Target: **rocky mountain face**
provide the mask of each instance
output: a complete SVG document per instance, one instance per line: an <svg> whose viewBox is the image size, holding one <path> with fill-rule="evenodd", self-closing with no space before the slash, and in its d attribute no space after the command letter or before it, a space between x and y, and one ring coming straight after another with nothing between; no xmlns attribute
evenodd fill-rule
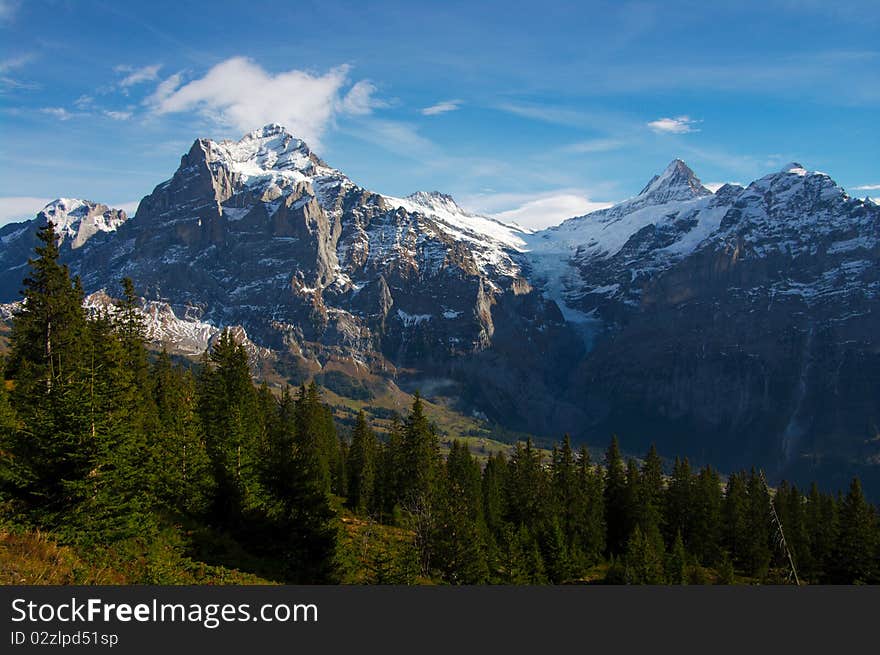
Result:
<svg viewBox="0 0 880 655"><path fill-rule="evenodd" d="M880 205L849 197L829 176L792 164L745 187L727 185L712 194L682 160L675 160L634 198L536 233L464 211L446 194L422 191L400 199L366 190L316 156L306 144L277 125L269 125L235 142L197 139L174 175L142 200L133 219L94 202L58 200L31 222L0 229L0 301L15 301L33 246L36 225L51 220L61 227L63 257L80 277L93 305L107 304L125 275L142 291L152 339L189 355L206 348L222 326L235 326L256 357L271 360L275 370L294 382L327 368L389 377L405 388L441 388L467 412L477 412L508 428L556 437L563 432L602 445L613 431L632 452L655 440L663 453L684 453L727 470L756 461L776 475L841 484L856 472L880 495L880 344L877 339L880 290Z"/></svg>
<svg viewBox="0 0 880 655"><path fill-rule="evenodd" d="M328 367L340 367L351 374L376 373L416 386L426 379L438 381L452 393L468 396L468 406L493 413L533 416L542 431L551 431L554 411L544 402L574 366L583 347L553 302L531 288L516 260L527 230L463 211L448 195L423 191L401 199L366 190L318 158L305 143L277 125L268 125L235 142L195 141L174 175L142 200L134 217L109 235L95 233L77 248L62 246L63 256L88 293L118 294L120 278L131 276L153 315L158 313L169 328L154 336L175 351L190 352L206 342L208 327L239 326L251 341L272 351L277 370L294 382ZM34 242L32 224L5 228L1 301L14 301ZM491 380L475 384L483 371L492 371ZM53 217L44 211L35 221L42 224Z"/></svg>
<svg viewBox="0 0 880 655"><path fill-rule="evenodd" d="M598 435L617 430L633 448L657 441L669 452L685 452L728 468L759 462L775 474L843 486L857 470L880 495L880 266L880 213L875 203L851 198L829 176L791 164L744 187L726 185L712 195L683 163L676 160L636 198L529 237L533 259L532 280L567 308L568 315L589 329L594 345L571 380L570 397L580 397L590 419L586 432Z"/></svg>
<svg viewBox="0 0 880 655"><path fill-rule="evenodd" d="M5 302L17 300L21 286L21 279L26 272L26 260L32 256L38 241L36 237L36 227L52 220L59 235L59 246L66 256L75 259L89 259L89 252L96 244L105 240L128 220L124 210L112 209L103 204L77 199L60 198L47 205L34 220L6 225L0 228L0 280L0 298Z"/></svg>

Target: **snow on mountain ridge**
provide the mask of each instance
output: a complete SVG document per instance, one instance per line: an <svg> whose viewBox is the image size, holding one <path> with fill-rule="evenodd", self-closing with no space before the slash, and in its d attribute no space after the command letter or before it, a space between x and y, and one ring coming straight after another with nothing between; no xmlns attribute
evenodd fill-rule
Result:
<svg viewBox="0 0 880 655"><path fill-rule="evenodd" d="M694 182L697 178L680 160L674 160L662 175L655 176L639 196L607 209L564 221L561 225L534 234L527 238L529 266L537 283L571 315L584 297L591 294L618 298L626 302L637 302L644 283L703 247L736 248L739 257L763 257L775 252L793 256L801 253L813 256L823 247L831 253L874 248L877 244L876 229L871 226L872 214L858 207L867 203L852 200L828 175L793 163L744 187L725 185L714 194ZM650 203L639 200L666 188L685 192L683 196L655 195ZM812 284L805 281L795 290L806 297Z"/></svg>
<svg viewBox="0 0 880 655"><path fill-rule="evenodd" d="M80 247L97 232L113 232L127 220L127 216L123 210L109 208L107 205L86 200L71 198L59 198L47 204L38 214L37 218L54 224L56 232L59 236L59 245L67 239L71 240L71 248L76 249Z"/></svg>

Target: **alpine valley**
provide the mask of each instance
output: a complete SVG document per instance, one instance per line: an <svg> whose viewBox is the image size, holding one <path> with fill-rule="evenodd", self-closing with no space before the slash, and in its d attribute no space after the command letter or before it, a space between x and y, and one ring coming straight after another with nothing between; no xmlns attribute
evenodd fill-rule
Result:
<svg viewBox="0 0 880 655"><path fill-rule="evenodd" d="M324 162L300 139L272 123L233 142L196 139L173 176L142 199L134 216L91 200L57 199L31 220L0 229L0 299L6 320L12 315L40 226L52 220L61 236L62 259L81 280L90 308L110 307L124 277L130 277L141 295L151 341L180 355L199 356L226 326L248 345L255 371L296 384L329 371L356 380L384 379L402 389L447 398L457 410L511 430L604 446L614 432L627 451L642 452L654 441L661 453L685 454L728 471L756 463L772 476L843 489L853 475L860 475L870 496L880 495L880 205L851 197L829 176L792 163L743 187L729 184L711 193L683 161L674 160L634 198L538 232L462 210L448 194L421 191L400 199L367 190Z"/></svg>

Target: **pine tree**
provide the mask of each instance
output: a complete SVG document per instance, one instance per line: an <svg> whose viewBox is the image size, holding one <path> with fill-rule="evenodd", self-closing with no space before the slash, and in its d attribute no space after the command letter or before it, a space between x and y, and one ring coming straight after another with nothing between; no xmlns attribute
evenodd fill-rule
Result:
<svg viewBox="0 0 880 655"><path fill-rule="evenodd" d="M247 354L243 346L237 343L229 330L224 330L211 350L208 362L204 362L200 376L199 411L208 454L211 460L216 487L213 512L217 521L235 529L242 528L246 515L257 509L264 500L260 483L260 470L261 462L257 439L262 431L257 408L257 393L251 380Z"/></svg>
<svg viewBox="0 0 880 655"><path fill-rule="evenodd" d="M759 579L763 579L767 573L771 557L770 498L763 480L756 471L752 468L747 481L748 502L746 510L745 531L745 568L748 574Z"/></svg>
<svg viewBox="0 0 880 655"><path fill-rule="evenodd" d="M559 519L559 526L563 533L565 542L570 547L575 541L576 514L577 506L576 462L569 435L565 434L561 447L554 447L551 460L550 478L552 511Z"/></svg>
<svg viewBox="0 0 880 655"><path fill-rule="evenodd" d="M625 556L626 584L638 584L657 585L665 583L664 566L664 559L662 550L658 551L658 545L656 541L645 537L642 533L640 528L636 525L628 541Z"/></svg>
<svg viewBox="0 0 880 655"><path fill-rule="evenodd" d="M868 584L877 582L879 576L877 557L877 517L874 509L865 499L859 478L854 478L839 510L839 531L834 551L834 565L831 573L833 582L839 584Z"/></svg>
<svg viewBox="0 0 880 655"><path fill-rule="evenodd" d="M507 483L507 498L508 520L516 526L524 526L531 532L536 532L547 516L547 476L542 464L542 455L528 439L525 443L519 442L515 445L508 464Z"/></svg>
<svg viewBox="0 0 880 655"><path fill-rule="evenodd" d="M731 474L728 478L722 508L722 541L725 549L733 563L745 569L748 559L748 496L745 472Z"/></svg>
<svg viewBox="0 0 880 655"><path fill-rule="evenodd" d="M486 581L489 574L481 526L482 522L481 481L479 465L473 458L466 446L454 439L451 447L435 504L437 511L437 519L433 529L431 552L434 556L443 579L452 584L478 584Z"/></svg>
<svg viewBox="0 0 880 655"><path fill-rule="evenodd" d="M689 545L691 534L691 524L693 489L694 483L693 477L688 459L681 460L677 457L674 462L672 475L670 479L666 496L665 526L667 543L672 543L677 533L681 533L685 544Z"/></svg>
<svg viewBox="0 0 880 655"><path fill-rule="evenodd" d="M374 506L374 493L376 473L376 460L378 447L375 435L368 425L364 412L360 410L352 435L352 440L348 455L348 498L350 506L359 514L366 515Z"/></svg>
<svg viewBox="0 0 880 655"><path fill-rule="evenodd" d="M627 486L626 473L619 447L618 438L614 436L605 455L605 521L607 528L607 538L606 547L609 554L619 554L624 552L629 536L628 527Z"/></svg>
<svg viewBox="0 0 880 655"><path fill-rule="evenodd" d="M665 497L663 470L662 462L657 452L656 447L652 444L645 458L641 468L638 507L638 522L644 534L657 530L661 531L663 527L663 512Z"/></svg>
<svg viewBox="0 0 880 655"><path fill-rule="evenodd" d="M597 563L605 549L605 530L604 480L602 471L597 467L593 467L589 452L586 447L582 447L578 456L576 476L575 514L575 550L584 558L583 567Z"/></svg>
<svg viewBox="0 0 880 655"><path fill-rule="evenodd" d="M833 567L834 550L837 538L839 524L838 519L837 505L833 496L820 493L817 485L813 482L807 502L806 519L810 557L808 569L801 574L812 582L824 582L829 579L829 574Z"/></svg>
<svg viewBox="0 0 880 655"><path fill-rule="evenodd" d="M701 469L694 482L691 507L690 528L690 550L699 560L703 564L709 566L714 565L719 559L721 552L721 522L723 497L720 477L710 466L706 466Z"/></svg>
<svg viewBox="0 0 880 655"><path fill-rule="evenodd" d="M70 485L84 479L92 469L95 451L88 408L89 390L87 383L85 344L88 336L81 289L75 281L71 281L67 267L60 264L56 233L51 222L37 233L40 244L36 249L36 257L28 261L30 272L24 281L22 309L13 317L9 356L6 365L6 377L14 381L10 399L19 420L18 426L8 438L8 456L5 477L9 482L9 493L23 503L34 520L45 527L56 527L72 503L77 502Z"/></svg>
<svg viewBox="0 0 880 655"><path fill-rule="evenodd" d="M484 468L481 486L483 497L483 511L486 524L491 533L496 539L500 539L506 526L505 517L508 513L506 503L506 493L508 464L503 452L499 452L495 455L490 455Z"/></svg>
<svg viewBox="0 0 880 655"><path fill-rule="evenodd" d="M199 420L196 383L191 373L173 365L167 352L163 351L157 357L150 370L152 404L156 407L158 426L152 438L151 455L156 478L155 487L160 504L168 511L198 516L203 515L207 510L214 491L214 482L211 472L211 465Z"/></svg>
<svg viewBox="0 0 880 655"><path fill-rule="evenodd" d="M399 478L401 486L400 493L401 500L405 503L410 503L419 498L429 498L436 479L439 466L439 448L435 430L424 413L424 407L420 395L416 392L410 413L404 425L402 447L402 467Z"/></svg>
<svg viewBox="0 0 880 655"><path fill-rule="evenodd" d="M673 585L684 585L688 583L687 568L687 555L681 535L678 532L666 560L666 579L668 584Z"/></svg>

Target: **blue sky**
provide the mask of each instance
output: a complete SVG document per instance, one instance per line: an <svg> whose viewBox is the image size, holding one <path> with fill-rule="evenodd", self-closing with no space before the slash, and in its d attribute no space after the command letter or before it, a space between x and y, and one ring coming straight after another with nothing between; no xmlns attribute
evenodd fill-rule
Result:
<svg viewBox="0 0 880 655"><path fill-rule="evenodd" d="M173 173L194 137L236 138L268 121L280 122L308 140L324 159L370 189L396 195L435 189L451 193L466 207L539 227L633 195L674 157L683 157L706 183L747 182L795 160L828 173L855 195L880 196L880 4L874 1L619 2L294 2L125 2L81 0L0 0L0 222L28 216L46 200L61 196L86 198L128 208Z"/></svg>

